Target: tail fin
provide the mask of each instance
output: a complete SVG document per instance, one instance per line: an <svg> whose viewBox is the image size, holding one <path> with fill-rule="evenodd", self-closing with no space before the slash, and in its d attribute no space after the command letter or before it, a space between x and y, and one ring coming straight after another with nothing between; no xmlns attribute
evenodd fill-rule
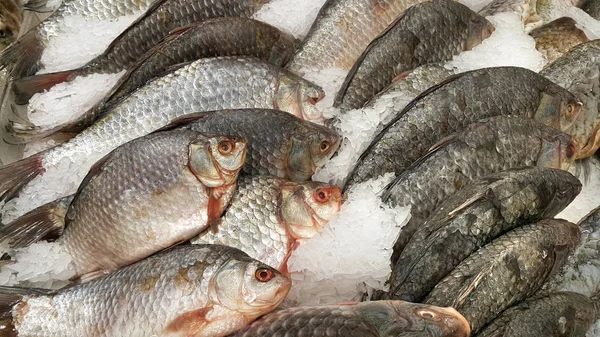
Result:
<svg viewBox="0 0 600 337"><path fill-rule="evenodd" d="M38 70L38 63L40 59L44 48L37 30L32 30L15 41L0 53L0 69L8 69L10 74L14 78L19 78L32 75Z"/></svg>
<svg viewBox="0 0 600 337"><path fill-rule="evenodd" d="M57 8L53 8L56 6L48 6L48 0L30 0L23 6L25 10L31 11L39 13L48 13L52 12Z"/></svg>
<svg viewBox="0 0 600 337"><path fill-rule="evenodd" d="M39 207L33 210L10 223L0 229L0 242L7 240L9 245L14 248L21 248L43 239L53 239L57 237L62 233L65 224L64 220L69 206L74 196L69 196L54 201Z"/></svg>
<svg viewBox="0 0 600 337"><path fill-rule="evenodd" d="M44 169L42 163L43 156L45 152L41 152L34 155L4 166L0 168L0 201L8 201L18 194L19 190L36 177L44 172Z"/></svg>
<svg viewBox="0 0 600 337"><path fill-rule="evenodd" d="M20 122L10 121L6 126L7 132L16 139L16 144L24 144L43 139L61 131L66 128L65 125L61 125L54 127L46 128L37 126L28 122L22 123Z"/></svg>
<svg viewBox="0 0 600 337"><path fill-rule="evenodd" d="M46 296L55 293L54 291L44 289L28 288L12 287L0 286L0 337L16 337L18 334L13 323L13 310L16 305L23 300L23 296Z"/></svg>
<svg viewBox="0 0 600 337"><path fill-rule="evenodd" d="M18 79L13 82L13 88L15 95L15 102L20 105L27 104L30 98L36 93L42 92L51 88L55 85L61 83L71 80L77 72L77 69L73 70L70 70L59 72L37 75L22 78Z"/></svg>

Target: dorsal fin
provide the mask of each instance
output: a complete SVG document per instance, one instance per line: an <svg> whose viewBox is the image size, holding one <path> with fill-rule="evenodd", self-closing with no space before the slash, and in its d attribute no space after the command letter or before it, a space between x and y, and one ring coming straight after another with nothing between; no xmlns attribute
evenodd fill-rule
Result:
<svg viewBox="0 0 600 337"><path fill-rule="evenodd" d="M172 120L167 124L163 127L153 132L154 133L166 131L171 130L188 125L197 121L201 119L206 118L210 115L210 112L198 112L194 113L190 113L178 118Z"/></svg>

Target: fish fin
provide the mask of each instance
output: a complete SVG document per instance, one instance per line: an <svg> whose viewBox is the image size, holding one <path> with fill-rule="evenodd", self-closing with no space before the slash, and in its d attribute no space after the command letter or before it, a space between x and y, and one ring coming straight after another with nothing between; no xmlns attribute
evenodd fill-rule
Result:
<svg viewBox="0 0 600 337"><path fill-rule="evenodd" d="M492 190L488 188L484 191L480 191L460 205L448 213L447 217L441 222L446 222L451 219L459 212L463 210L471 205L477 201L481 199L488 198L492 193L493 195L493 190Z"/></svg>
<svg viewBox="0 0 600 337"><path fill-rule="evenodd" d="M86 283L111 273L113 271L107 270L97 270L85 274L79 277L77 283L79 284Z"/></svg>
<svg viewBox="0 0 600 337"><path fill-rule="evenodd" d="M392 79L392 83L398 82L398 81L406 79L412 72L412 70L408 70L410 71L405 71L400 73L395 77Z"/></svg>
<svg viewBox="0 0 600 337"><path fill-rule="evenodd" d="M200 112L196 113L191 113L175 119L171 121L163 127L153 132L153 133L171 130L179 128L195 122L201 119L209 117L209 113L205 112Z"/></svg>
<svg viewBox="0 0 600 337"><path fill-rule="evenodd" d="M167 75L170 74L175 71L192 63L197 61L198 60L195 60L191 61L183 62L168 66L163 71L158 73L152 78L147 81L149 82L157 78L159 78Z"/></svg>
<svg viewBox="0 0 600 337"><path fill-rule="evenodd" d="M362 302L355 302L352 301L348 302L343 302L335 303L336 306L355 306L361 303Z"/></svg>
<svg viewBox="0 0 600 337"><path fill-rule="evenodd" d="M70 70L52 73L30 76L17 79L13 83L13 89L15 93L15 103L20 105L27 104L30 98L36 93L42 92L51 88L55 85L61 83L71 80L77 72L77 68L73 70Z"/></svg>
<svg viewBox="0 0 600 337"><path fill-rule="evenodd" d="M445 145L451 142L458 137L458 133L454 133L454 134L447 136L443 138L435 144L429 148L427 155L428 153L434 152Z"/></svg>
<svg viewBox="0 0 600 337"><path fill-rule="evenodd" d="M414 234L417 230L420 224L422 224L424 219L418 218L411 216L410 220L401 229L397 239L394 244L392 253L391 260L392 265L395 265L398 261L400 257L402 252Z"/></svg>
<svg viewBox="0 0 600 337"><path fill-rule="evenodd" d="M50 13L54 11L56 9L48 6L47 5L48 0L28 0L26 4L23 5L24 9L28 11L31 11L39 13Z"/></svg>
<svg viewBox="0 0 600 337"><path fill-rule="evenodd" d="M474 276L469 278L469 282L463 285L463 286L459 291L453 302L450 306L455 308L461 305L464 301L477 287L481 281L487 273L489 268L486 268L486 270L481 271Z"/></svg>
<svg viewBox="0 0 600 337"><path fill-rule="evenodd" d="M13 322L11 318L10 320L0 320L0 337L18 337L18 332L15 327Z"/></svg>
<svg viewBox="0 0 600 337"><path fill-rule="evenodd" d="M56 238L61 234L64 228L64 223L66 212L73 197L69 196L46 204L35 209L20 217L14 221L0 228L0 242L7 240L11 248L21 248L43 239Z"/></svg>
<svg viewBox="0 0 600 337"><path fill-rule="evenodd" d="M174 333L178 333L185 336L197 336L207 324L207 315L214 309L210 305L203 308L195 310L189 311L179 315L171 321L170 321L164 331L169 334Z"/></svg>
<svg viewBox="0 0 600 337"><path fill-rule="evenodd" d="M53 290L34 288L10 287L6 286L0 286L0 320L8 320L12 319L12 314L14 305L18 303L22 300L24 296L45 296L50 295L55 293L56 291Z"/></svg>
<svg viewBox="0 0 600 337"><path fill-rule="evenodd" d="M213 233L218 233L218 227L221 222L221 216L223 212L221 205L221 196L216 194L217 190L211 187L209 194L209 199L207 207L207 213L208 217L207 224L210 228Z"/></svg>
<svg viewBox="0 0 600 337"><path fill-rule="evenodd" d="M0 69L8 69L10 74L14 78L20 78L26 76L33 75L38 69L38 63L44 49L38 33L35 29L25 34L10 45L0 53Z"/></svg>
<svg viewBox="0 0 600 337"><path fill-rule="evenodd" d="M44 151L4 166L0 168L0 201L7 201L16 196L23 186L45 171L43 167L42 162L45 151Z"/></svg>
<svg viewBox="0 0 600 337"><path fill-rule="evenodd" d="M198 26L200 24L198 23L193 23L191 24L179 27L174 29L169 32L167 38L169 37L178 36L187 31Z"/></svg>
<svg viewBox="0 0 600 337"><path fill-rule="evenodd" d="M21 122L10 121L6 126L7 131L13 138L17 139L16 144L25 144L40 140L59 133L65 136L72 134L67 137L61 137L61 141L65 141L73 137L85 128L78 125L67 124L49 128L40 127L28 122L25 123ZM57 141L56 137L54 140Z"/></svg>
<svg viewBox="0 0 600 337"><path fill-rule="evenodd" d="M111 158L115 150L114 150L109 153L94 163L89 170L87 174L79 185L78 189L74 195L70 205L75 205L81 192L94 177L100 173L101 173L101 169L103 165ZM68 223L68 215L65 222L65 228Z"/></svg>

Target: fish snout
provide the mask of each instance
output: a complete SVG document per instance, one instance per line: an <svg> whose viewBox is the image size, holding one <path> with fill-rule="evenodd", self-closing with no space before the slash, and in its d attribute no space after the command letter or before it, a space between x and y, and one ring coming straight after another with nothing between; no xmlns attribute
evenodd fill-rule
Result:
<svg viewBox="0 0 600 337"><path fill-rule="evenodd" d="M442 319L442 323L445 327L447 332L444 336L451 337L469 337L471 332L470 324L468 322L465 317L453 308L447 307L449 308L442 308L441 312L445 315Z"/></svg>

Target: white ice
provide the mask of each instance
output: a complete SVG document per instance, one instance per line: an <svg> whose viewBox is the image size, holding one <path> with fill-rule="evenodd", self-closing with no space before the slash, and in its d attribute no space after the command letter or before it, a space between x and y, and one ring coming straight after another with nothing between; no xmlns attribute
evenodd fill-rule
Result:
<svg viewBox="0 0 600 337"><path fill-rule="evenodd" d="M583 182L583 176L579 177L583 184L582 190L575 200L560 213L555 217L560 218L576 223L584 216L588 214L593 209L600 205L600 162L595 158L591 158L589 161L591 166L590 175L587 184ZM574 165L569 171L574 174L576 173Z"/></svg>
<svg viewBox="0 0 600 337"><path fill-rule="evenodd" d="M321 7L327 0L272 0L262 8L258 12L254 14L253 18L264 22L274 26L282 30L292 34L297 38L302 39L306 36Z"/></svg>

